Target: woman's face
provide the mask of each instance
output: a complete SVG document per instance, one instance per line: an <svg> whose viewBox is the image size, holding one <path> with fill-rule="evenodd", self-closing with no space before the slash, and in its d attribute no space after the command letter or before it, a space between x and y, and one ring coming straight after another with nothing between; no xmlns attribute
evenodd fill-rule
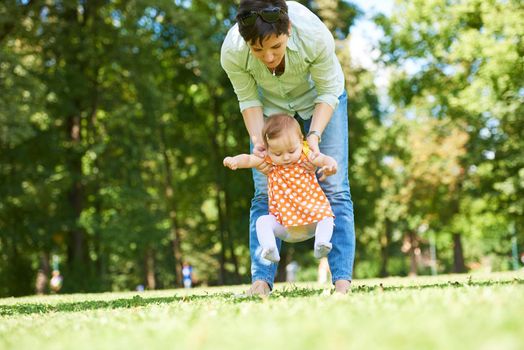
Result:
<svg viewBox="0 0 524 350"><path fill-rule="evenodd" d="M270 69L275 69L281 62L285 55L287 44L289 37L287 34L282 34L278 36L272 34L264 39L261 45L258 41L249 45L252 53L255 57L261 61Z"/></svg>

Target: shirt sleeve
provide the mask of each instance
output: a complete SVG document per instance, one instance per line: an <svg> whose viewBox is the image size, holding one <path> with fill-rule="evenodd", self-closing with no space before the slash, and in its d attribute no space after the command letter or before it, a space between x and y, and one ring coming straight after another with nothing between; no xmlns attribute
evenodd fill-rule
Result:
<svg viewBox="0 0 524 350"><path fill-rule="evenodd" d="M316 103L324 102L331 106L334 110L338 105L338 96L343 93L344 85L344 80L343 73L335 53L335 44L333 36L325 26L323 26L317 30L314 41L311 46L313 53L312 62L310 68L311 77L315 83L318 95L314 102Z"/></svg>
<svg viewBox="0 0 524 350"><path fill-rule="evenodd" d="M248 57L243 52L229 47L226 39L221 50L221 65L232 84L239 103L240 109L242 111L251 107L261 107L263 106L259 98L256 81L253 77L245 68L245 63Z"/></svg>

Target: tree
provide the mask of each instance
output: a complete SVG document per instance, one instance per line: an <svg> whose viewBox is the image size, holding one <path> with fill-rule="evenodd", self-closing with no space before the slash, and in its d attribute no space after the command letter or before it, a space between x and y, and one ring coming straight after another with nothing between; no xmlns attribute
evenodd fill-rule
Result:
<svg viewBox="0 0 524 350"><path fill-rule="evenodd" d="M393 78L391 92L394 102L406 110L414 106L437 119L447 120L467 131L469 138L466 146L468 151L461 159L461 167L465 172L457 175L460 180L452 207L458 216L466 216L468 208L460 206L461 198L478 196L480 191L471 184L481 182L484 200L496 202L497 214L502 217L511 218L520 228L522 224L522 190L519 171L522 167L523 152L522 138L517 129L522 131L522 115L523 47L519 34L522 30L524 8L519 1L495 1L463 0L451 4L442 0L426 1L401 1L391 19L378 18L386 33L382 46L385 63L399 68L399 73ZM407 73L407 67L417 67Z"/></svg>

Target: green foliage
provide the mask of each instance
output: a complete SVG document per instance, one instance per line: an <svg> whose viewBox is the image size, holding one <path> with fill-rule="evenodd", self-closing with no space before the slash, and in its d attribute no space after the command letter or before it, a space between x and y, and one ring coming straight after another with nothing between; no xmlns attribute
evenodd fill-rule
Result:
<svg viewBox="0 0 524 350"><path fill-rule="evenodd" d="M209 158L211 131L222 132L214 127L214 119L237 113L232 91L223 89L227 79L218 64L219 46L228 26L224 21L229 15L233 3L212 4L194 1L192 7L174 6L170 1L134 2L70 3L65 7L54 1L39 5L34 2L2 4L2 13L17 14L17 20L7 25L2 37L1 89L11 94L2 94L0 103L2 175L9 179L1 185L0 224L2 232L0 247L3 266L23 250L25 259L36 263L41 250L58 254L63 257L64 291L135 288L144 278L144 255L147 249L153 249L159 287L178 284L174 272L182 264L183 254L173 259L173 236L175 231L186 242L184 255L195 249L210 250L213 244L198 245L198 240L210 241L205 214L199 209L209 196L209 190L218 179L212 176L223 153L219 148L213 160ZM19 291L11 281L2 293L6 295L31 294L32 272L17 275L28 288ZM198 16L201 30L194 31L193 21ZM203 271L213 268L193 261ZM205 280L217 279L212 273ZM8 271L1 270L0 275L7 276ZM238 227L231 235L239 235Z"/></svg>
<svg viewBox="0 0 524 350"><path fill-rule="evenodd" d="M432 136L419 133L422 143L411 143L406 146L412 150L408 158L399 157L412 168L405 173L410 177L420 175L427 179L422 182L416 180L415 186L401 186L410 209L404 214L412 227L425 223L438 232L460 234L466 241L465 249L467 260L478 263L486 253L508 257L511 247L508 226L513 222L518 228L518 241L523 242L522 187L520 171L523 167L524 151L521 132L522 128L522 83L524 76L523 46L520 38L524 24L524 9L519 1L490 1L464 0L451 3L439 0L426 1L399 1L392 18L376 17L385 32L381 45L383 53L382 61L394 70L389 94L398 108L395 113L416 126L418 120L427 125L429 117L444 127L431 127ZM425 147L435 150L442 147L428 162L417 162L424 167L417 171L414 162L426 153ZM448 148L439 134L443 131L449 135ZM441 163L440 170L431 171L431 162L435 165ZM437 181L432 184L427 182L431 176ZM437 143L432 145L430 140L436 136ZM423 195L416 200L416 192Z"/></svg>
<svg viewBox="0 0 524 350"><path fill-rule="evenodd" d="M49 275L41 258L59 255L64 279L63 292L129 290L141 283L152 290L180 285L180 266L184 260L193 264L196 284L231 284L249 281L249 256L248 227L252 182L249 170L231 174L221 165L224 155L247 152L249 144L234 92L219 64L220 44L233 23L237 5L232 1L129 1L6 1L0 3L0 245L0 296L33 294L36 272L40 269ZM410 268L408 259L418 243L423 255L428 251L430 234L435 236L440 273L453 270L453 234L461 234L465 248L463 254L468 264L482 264L488 256L499 269L508 269L510 245L509 227L514 227L521 248L524 241L523 201L524 195L523 112L524 50L520 36L523 31L523 6L517 1L400 1L393 18L376 18L385 30L382 61L392 70L391 106L380 106L372 72L354 66L347 45L353 24L363 13L352 3L339 0L300 1L317 13L337 38L338 54L346 75L349 104L350 175L358 239L355 276L365 277L392 274L408 275ZM316 262L311 256L310 242L285 246L288 261L298 260L307 279L314 279ZM404 70L408 63L418 70ZM416 243L406 241L414 233ZM417 270L428 273L427 264Z"/></svg>

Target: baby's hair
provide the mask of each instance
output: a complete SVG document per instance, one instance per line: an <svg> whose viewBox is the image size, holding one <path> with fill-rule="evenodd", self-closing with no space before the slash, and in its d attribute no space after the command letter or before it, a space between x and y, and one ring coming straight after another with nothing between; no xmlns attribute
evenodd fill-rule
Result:
<svg viewBox="0 0 524 350"><path fill-rule="evenodd" d="M262 134L264 141L266 147L268 147L268 140L270 140L278 137L285 131L295 130L298 136L301 140L304 138L301 129L300 125L296 119L289 115L283 113L281 114L274 114L268 117L265 122L264 126L262 130Z"/></svg>

